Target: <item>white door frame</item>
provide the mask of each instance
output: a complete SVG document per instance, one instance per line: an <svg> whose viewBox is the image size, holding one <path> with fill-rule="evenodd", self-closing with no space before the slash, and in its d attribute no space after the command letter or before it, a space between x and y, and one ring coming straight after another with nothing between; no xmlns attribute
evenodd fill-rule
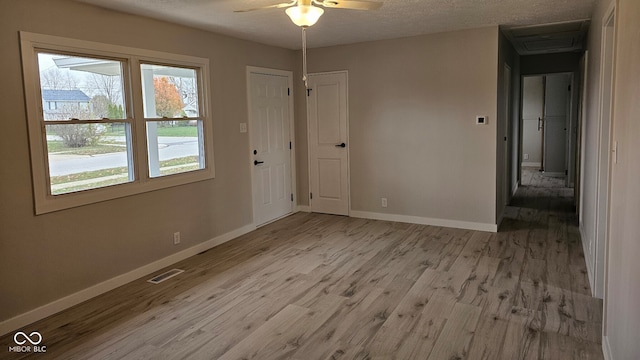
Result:
<svg viewBox="0 0 640 360"><path fill-rule="evenodd" d="M253 226L258 227L268 224L255 224L256 215L253 201L255 182L255 167L253 163L252 145L253 143L251 123L252 123L250 76L252 73L287 77L287 85L290 90L288 103L289 109L289 126L291 147L290 156L290 165L291 191L293 195L292 208L292 212L279 218L285 217L296 212L297 194L295 154L296 145L295 141L294 110L293 71L291 71L252 66L246 66L246 73L247 117L248 147L248 152L247 163L250 168L251 180L251 191L252 217ZM271 222L278 220L280 218L269 221Z"/></svg>
<svg viewBox="0 0 640 360"><path fill-rule="evenodd" d="M592 287L593 296L603 298L604 315L603 320L603 335L606 336L607 322L606 314L608 294L609 245L610 235L610 210L612 169L613 161L612 157L613 137L613 104L615 93L616 37L616 23L617 19L616 10L616 2L613 1L602 18L602 37L600 66L599 103L600 112L598 118L598 159L596 176L596 209L594 229L594 247L593 251L594 261L594 277ZM603 119L607 115L609 119L608 128L608 138L604 139L603 128ZM610 87L609 92L605 94L603 85L605 81L606 76L610 76ZM610 57L610 69L606 75L606 61L606 57ZM602 185L600 180L601 174L606 175L606 183ZM599 237L601 223L604 227L603 238ZM603 109L606 100L609 102L609 109ZM603 154L607 159L606 164L601 164ZM601 196L606 196L605 204L601 204ZM605 95L610 97L605 100ZM607 37L610 32L611 37ZM603 165L608 165L604 169Z"/></svg>
<svg viewBox="0 0 640 360"><path fill-rule="evenodd" d="M349 88L348 83L349 79L348 74L348 70L340 70L336 71L320 72L313 73L309 73L308 76L338 74L346 74L346 88L347 90L345 94L346 100L346 134L348 147L346 147L347 153L347 185L348 207L348 212L347 216L350 216L351 212L350 175L350 151L351 145L349 133ZM311 134L309 116L308 95L305 98L306 111L307 137L307 144L311 144ZM312 179L311 174L311 152L307 151L308 176L309 182L308 187L310 193L312 188L311 183ZM309 194L307 194L307 198L309 201L309 212L312 208L312 199L309 198Z"/></svg>
<svg viewBox="0 0 640 360"><path fill-rule="evenodd" d="M508 206L511 199L511 191L512 187L510 182L512 177L511 171L509 171L511 162L510 150L511 136L510 132L512 95L512 68L505 61L503 70L504 74L503 84L505 88L503 89L505 97L504 100L505 102L503 111L505 112L504 122L503 147L503 160L504 162L503 167L504 171L503 178L503 205ZM508 72L508 77L506 76Z"/></svg>

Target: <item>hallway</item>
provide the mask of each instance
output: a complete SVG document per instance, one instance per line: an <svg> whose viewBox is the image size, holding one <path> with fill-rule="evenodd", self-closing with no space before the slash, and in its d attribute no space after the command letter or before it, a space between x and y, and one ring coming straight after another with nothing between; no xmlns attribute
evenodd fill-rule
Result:
<svg viewBox="0 0 640 360"><path fill-rule="evenodd" d="M523 168L521 185L508 207L498 237L503 236L513 248L512 253L522 261L519 286L512 314L523 313L523 321L530 332L522 331L516 340L520 342L520 349L526 342L533 348L525 358L533 357L555 359L602 358L601 345L602 301L592 297L578 227L578 222L573 199L574 189L564 187L564 178L545 175L533 168ZM535 347L545 348L554 347L545 342L562 342L556 349L565 349L567 353L549 354L539 353L535 356Z"/></svg>

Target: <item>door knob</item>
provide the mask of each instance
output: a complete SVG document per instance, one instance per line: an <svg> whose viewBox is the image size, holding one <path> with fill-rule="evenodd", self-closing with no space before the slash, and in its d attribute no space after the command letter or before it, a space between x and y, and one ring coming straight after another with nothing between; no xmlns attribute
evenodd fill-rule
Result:
<svg viewBox="0 0 640 360"><path fill-rule="evenodd" d="M335 147L339 147L344 148L346 147L346 145L344 142L340 144L336 144Z"/></svg>
<svg viewBox="0 0 640 360"><path fill-rule="evenodd" d="M265 161L260 161L254 160L254 166L256 166L260 164L263 164L264 162Z"/></svg>

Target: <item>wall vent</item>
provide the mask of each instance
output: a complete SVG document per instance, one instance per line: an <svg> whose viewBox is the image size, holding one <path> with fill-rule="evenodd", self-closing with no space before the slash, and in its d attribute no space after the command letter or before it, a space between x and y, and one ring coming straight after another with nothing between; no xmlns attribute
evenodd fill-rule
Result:
<svg viewBox="0 0 640 360"><path fill-rule="evenodd" d="M184 272L184 270L178 269L173 269L158 275L146 281L154 284L158 284L183 272Z"/></svg>

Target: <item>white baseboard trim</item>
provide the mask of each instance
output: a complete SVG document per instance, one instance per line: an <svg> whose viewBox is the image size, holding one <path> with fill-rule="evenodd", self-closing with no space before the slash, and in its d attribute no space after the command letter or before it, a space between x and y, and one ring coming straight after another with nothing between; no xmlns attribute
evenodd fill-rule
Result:
<svg viewBox="0 0 640 360"><path fill-rule="evenodd" d="M539 162L523 162L522 161L521 166L526 167L541 167L541 163Z"/></svg>
<svg viewBox="0 0 640 360"><path fill-rule="evenodd" d="M591 260L591 255L588 251L585 233L584 231L583 224L579 224L579 232L584 254L585 262L587 268L587 272L591 291L591 296L595 296L595 281L593 269L593 265Z"/></svg>
<svg viewBox="0 0 640 360"><path fill-rule="evenodd" d="M481 223L451 220L431 218L403 215L380 213L360 211L350 210L350 216L352 217L376 220L381 220L416 224L438 226L454 228L459 228L473 230L492 232L497 232L497 224Z"/></svg>
<svg viewBox="0 0 640 360"><path fill-rule="evenodd" d="M251 224L218 236L214 238L163 258L138 268L62 298L4 321L0 322L0 336L62 311L90 299L145 276L190 257L248 233L256 229L255 225Z"/></svg>
<svg viewBox="0 0 640 360"><path fill-rule="evenodd" d="M304 205L298 205L297 208L297 212L311 212L310 206Z"/></svg>
<svg viewBox="0 0 640 360"><path fill-rule="evenodd" d="M602 339L602 347L604 358L606 360L614 360L613 355L612 357L611 349L608 336L603 336Z"/></svg>

